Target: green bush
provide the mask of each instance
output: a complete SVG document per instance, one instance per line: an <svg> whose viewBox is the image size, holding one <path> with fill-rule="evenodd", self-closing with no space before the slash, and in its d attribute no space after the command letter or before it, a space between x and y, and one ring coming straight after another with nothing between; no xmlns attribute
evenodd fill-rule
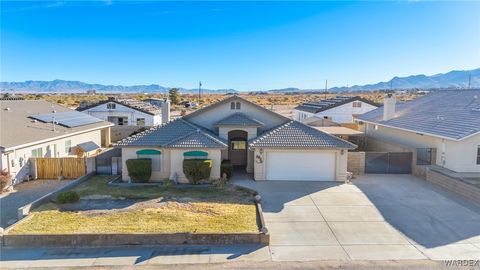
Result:
<svg viewBox="0 0 480 270"><path fill-rule="evenodd" d="M77 192L73 191L65 191L67 192L62 192L58 194L57 198L57 202L61 204L69 203L73 203L79 201L80 197Z"/></svg>
<svg viewBox="0 0 480 270"><path fill-rule="evenodd" d="M229 160L223 160L221 166L221 177L223 177L224 173L227 175L227 179L230 179L232 174L233 168L233 166Z"/></svg>
<svg viewBox="0 0 480 270"><path fill-rule="evenodd" d="M126 161L126 162L127 167L128 173L133 183L134 182L144 183L149 181L151 177L152 171L152 163L151 159L144 158L142 159L130 159Z"/></svg>
<svg viewBox="0 0 480 270"><path fill-rule="evenodd" d="M212 165L212 160L208 159L185 159L183 162L183 171L186 177L192 185L193 184L197 184L202 180L204 180L209 179L211 171Z"/></svg>

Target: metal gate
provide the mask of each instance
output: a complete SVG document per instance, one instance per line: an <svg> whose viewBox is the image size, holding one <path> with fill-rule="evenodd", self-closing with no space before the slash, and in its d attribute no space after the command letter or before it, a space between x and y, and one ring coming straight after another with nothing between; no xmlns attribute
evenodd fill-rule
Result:
<svg viewBox="0 0 480 270"><path fill-rule="evenodd" d="M106 151L95 157L96 171L97 174L104 174L111 175L112 173L112 158L115 157L120 157L121 155L121 149L119 148L114 148L112 149L106 150ZM115 164L116 168L117 164Z"/></svg>
<svg viewBox="0 0 480 270"><path fill-rule="evenodd" d="M410 174L412 170L412 152L366 152L365 157L365 173L390 174Z"/></svg>

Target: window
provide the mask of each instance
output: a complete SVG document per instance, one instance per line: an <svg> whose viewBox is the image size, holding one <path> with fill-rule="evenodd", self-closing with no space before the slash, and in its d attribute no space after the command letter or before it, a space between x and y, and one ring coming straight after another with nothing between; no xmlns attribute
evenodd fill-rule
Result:
<svg viewBox="0 0 480 270"><path fill-rule="evenodd" d="M230 104L231 110L233 110L235 109L235 102L231 102L231 106Z"/></svg>
<svg viewBox="0 0 480 270"><path fill-rule="evenodd" d="M477 149L477 164L480 164L480 146L478 146Z"/></svg>
<svg viewBox="0 0 480 270"><path fill-rule="evenodd" d="M241 103L240 102L236 102L236 109L239 110L241 109Z"/></svg>
<svg viewBox="0 0 480 270"><path fill-rule="evenodd" d="M127 125L128 123L128 118L126 117L119 117L118 120L118 125Z"/></svg>
<svg viewBox="0 0 480 270"><path fill-rule="evenodd" d="M65 143L65 147L64 149L66 154L69 154L71 149L71 140L66 140Z"/></svg>
<svg viewBox="0 0 480 270"><path fill-rule="evenodd" d="M145 126L145 118L137 118L137 126L143 126L141 127Z"/></svg>
<svg viewBox="0 0 480 270"><path fill-rule="evenodd" d="M140 158L151 159L152 163L152 171L160 171L161 169L161 152L156 150L150 149L144 149L136 152L137 156L137 158Z"/></svg>
<svg viewBox="0 0 480 270"><path fill-rule="evenodd" d="M107 105L107 109L116 109L116 104L114 103L108 103Z"/></svg>
<svg viewBox="0 0 480 270"><path fill-rule="evenodd" d="M416 161L416 165L431 165L435 163L436 153L436 148L417 148L416 151L417 160Z"/></svg>
<svg viewBox="0 0 480 270"><path fill-rule="evenodd" d="M36 148L38 149L33 149L32 152L32 157L43 157L43 149L41 148Z"/></svg>
<svg viewBox="0 0 480 270"><path fill-rule="evenodd" d="M246 141L242 140L237 140L233 141L232 139L231 144L231 149L234 150L245 150L246 148Z"/></svg>
<svg viewBox="0 0 480 270"><path fill-rule="evenodd" d="M352 106L355 108L361 108L362 104L360 101L356 101L352 103Z"/></svg>

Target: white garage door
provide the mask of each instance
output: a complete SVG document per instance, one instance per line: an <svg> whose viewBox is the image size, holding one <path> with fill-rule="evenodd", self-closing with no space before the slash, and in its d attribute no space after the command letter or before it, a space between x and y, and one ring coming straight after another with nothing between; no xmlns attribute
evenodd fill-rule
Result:
<svg viewBox="0 0 480 270"><path fill-rule="evenodd" d="M266 159L266 180L286 180L309 181L335 181L335 152L325 152L319 151L317 152L267 152Z"/></svg>

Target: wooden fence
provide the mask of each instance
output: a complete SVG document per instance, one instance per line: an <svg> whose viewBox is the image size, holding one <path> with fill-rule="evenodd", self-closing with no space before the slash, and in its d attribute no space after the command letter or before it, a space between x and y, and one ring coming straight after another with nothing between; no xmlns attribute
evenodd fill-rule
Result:
<svg viewBox="0 0 480 270"><path fill-rule="evenodd" d="M37 178L40 179L57 179L60 175L67 179L75 179L82 176L86 174L86 164L84 158L69 158L36 158Z"/></svg>

